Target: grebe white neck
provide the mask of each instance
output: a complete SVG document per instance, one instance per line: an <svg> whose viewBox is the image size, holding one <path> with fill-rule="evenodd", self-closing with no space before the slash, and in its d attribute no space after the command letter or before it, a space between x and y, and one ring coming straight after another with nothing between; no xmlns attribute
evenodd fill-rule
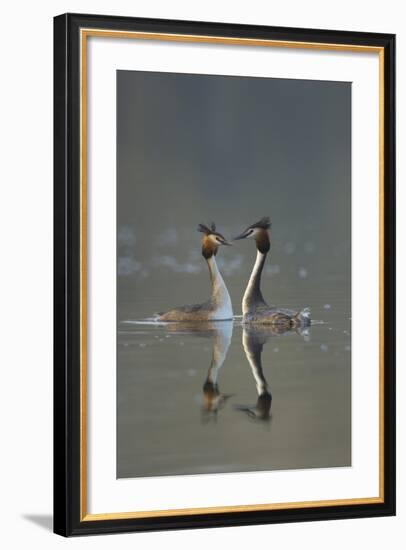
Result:
<svg viewBox="0 0 406 550"><path fill-rule="evenodd" d="M266 253L262 253L261 251L257 250L256 260L247 286L243 297L242 306L243 315L247 314L254 309L257 305L266 304L262 296L260 288L261 276L263 268L266 258Z"/></svg>
<svg viewBox="0 0 406 550"><path fill-rule="evenodd" d="M222 320L233 318L233 313L231 299L223 279L216 262L215 256L213 254L207 261L210 273L212 287L211 300L214 306L213 319Z"/></svg>

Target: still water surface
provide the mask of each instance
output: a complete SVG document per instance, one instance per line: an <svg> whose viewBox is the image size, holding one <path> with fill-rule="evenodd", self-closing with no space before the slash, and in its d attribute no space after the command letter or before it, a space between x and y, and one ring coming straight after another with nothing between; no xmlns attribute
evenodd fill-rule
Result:
<svg viewBox="0 0 406 550"><path fill-rule="evenodd" d="M314 325L303 331L277 334L270 329L242 326L240 318L216 323L179 323L161 324L128 318L118 320L117 437L117 477L125 477L333 467L351 466L351 349L349 305L340 294L326 303L322 293L312 298Z"/></svg>

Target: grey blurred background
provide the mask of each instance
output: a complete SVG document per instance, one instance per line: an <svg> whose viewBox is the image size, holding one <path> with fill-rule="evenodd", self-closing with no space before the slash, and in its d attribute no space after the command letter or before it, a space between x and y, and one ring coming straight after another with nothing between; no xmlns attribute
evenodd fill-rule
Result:
<svg viewBox="0 0 406 550"><path fill-rule="evenodd" d="M196 230L197 223L215 221L219 231L229 238L265 215L269 215L273 223L271 256L265 274L264 291L271 301L288 305L292 299L292 289L297 288L306 304L314 287L327 296L339 286L346 293L350 293L350 221L351 87L348 83L123 71L117 71L118 250L118 319L144 317L177 305L202 301L208 297L209 285L205 262L200 255L200 235ZM252 266L255 253L252 241L219 250L218 259L231 294L236 315L241 313L241 297Z"/></svg>
<svg viewBox="0 0 406 550"><path fill-rule="evenodd" d="M351 83L117 71L117 252L117 477L349 466L351 462L351 241ZM293 308L311 307L313 319L324 322L311 327L308 337L293 334L270 338L263 351L263 368L273 396L270 421L256 422L234 408L239 404L255 404L257 398L253 374L243 349L241 325L235 321L231 344L218 381L220 390L231 396L219 414L202 416L203 388L213 352L211 337L169 327L129 323L179 305L201 302L209 298L210 288L207 267L200 253L200 234L196 231L197 223L216 221L219 231L229 238L267 214L272 219L272 247L263 276L262 291L267 302ZM232 297L235 315L241 314L241 300L255 257L254 241L239 241L232 247L222 247L216 258Z"/></svg>

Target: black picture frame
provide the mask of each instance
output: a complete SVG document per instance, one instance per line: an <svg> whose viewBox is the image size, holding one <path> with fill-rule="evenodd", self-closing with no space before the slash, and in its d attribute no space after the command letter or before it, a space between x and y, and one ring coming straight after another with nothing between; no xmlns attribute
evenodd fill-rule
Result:
<svg viewBox="0 0 406 550"><path fill-rule="evenodd" d="M395 35L385 34L259 26L74 14L64 14L54 18L54 532L64 536L170 529L195 528L386 516L395 515L395 202ZM88 520L82 517L80 504L81 446L80 398L81 392L80 364L81 360L80 331L80 150L80 28L224 37L273 40L327 44L370 46L382 49L384 61L383 89L384 93L383 164L384 198L383 210L384 216L383 270L384 275L383 302L384 388L383 413L384 443L384 482L382 502L252 511L234 511L214 514L208 513L164 517Z"/></svg>

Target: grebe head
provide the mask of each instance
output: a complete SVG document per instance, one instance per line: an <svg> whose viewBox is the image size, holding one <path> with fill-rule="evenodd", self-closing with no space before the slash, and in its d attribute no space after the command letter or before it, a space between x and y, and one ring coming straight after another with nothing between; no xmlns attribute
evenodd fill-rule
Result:
<svg viewBox="0 0 406 550"><path fill-rule="evenodd" d="M239 240L253 238L256 240L257 249L263 253L267 253L270 248L270 243L268 230L270 230L271 226L270 217L263 217L262 219L246 228L240 235L236 236L233 240Z"/></svg>
<svg viewBox="0 0 406 550"><path fill-rule="evenodd" d="M219 246L224 245L231 246L231 243L226 240L224 236L220 233L216 231L216 226L213 221L209 227L203 224L199 224L197 230L203 234L202 241L202 252L203 256L207 259L216 254Z"/></svg>
<svg viewBox="0 0 406 550"><path fill-rule="evenodd" d="M216 404L220 395L220 392L217 385L207 379L203 386L203 405L204 409L208 412L212 411L216 409Z"/></svg>

